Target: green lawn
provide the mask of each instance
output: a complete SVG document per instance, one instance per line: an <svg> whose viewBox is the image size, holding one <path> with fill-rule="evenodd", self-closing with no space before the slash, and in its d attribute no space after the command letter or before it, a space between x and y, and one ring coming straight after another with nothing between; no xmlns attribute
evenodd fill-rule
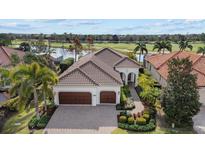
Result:
<svg viewBox="0 0 205 154"><path fill-rule="evenodd" d="M6 121L4 125L1 133L6 134L28 134L30 133L28 127L28 123L30 120L34 115L35 114L34 109L33 109L28 112L24 111L20 113L17 113L13 115ZM37 134L41 134L43 131L43 129L39 129L41 130L35 130L34 133ZM17 124L19 123L19 125L15 125Z"/></svg>
<svg viewBox="0 0 205 154"><path fill-rule="evenodd" d="M135 43L94 43L94 47L97 51L98 50L102 48L107 47L112 48L121 52L128 52L133 51L136 45ZM193 52L196 52L198 49L198 47L205 46L205 43L199 42L194 42L196 43L192 43L193 47ZM22 42L24 41L21 40L16 40L12 41L12 47L18 47L18 45ZM63 43L56 42L52 42L51 45L53 47L62 47ZM174 43L172 43L172 51L178 51L179 49L178 44ZM147 44L147 47L149 51L152 51L153 47L153 43L151 44ZM70 44L68 43L64 43L64 47L67 48L68 48ZM83 43L83 45L86 49L87 45L87 44Z"/></svg>

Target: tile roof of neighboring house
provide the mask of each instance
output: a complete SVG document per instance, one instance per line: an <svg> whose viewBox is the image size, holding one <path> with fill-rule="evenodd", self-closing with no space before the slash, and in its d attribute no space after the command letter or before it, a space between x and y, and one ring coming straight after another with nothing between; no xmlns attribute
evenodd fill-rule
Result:
<svg viewBox="0 0 205 154"><path fill-rule="evenodd" d="M184 51L182 52L176 52L165 54L158 54L149 56L145 58L146 60L147 61L151 63L156 69L163 78L167 80L168 74L168 61L172 59L173 58L180 58L180 59L189 57L193 64L192 71L193 74L196 74L197 78L197 83L198 87L204 87L205 85L205 58L204 56L193 53L188 52Z"/></svg>
<svg viewBox="0 0 205 154"><path fill-rule="evenodd" d="M59 84L68 84L77 85L78 83L82 85L84 84L86 85L90 84L95 85L117 85L122 84L122 81L119 72L115 71L115 65L120 68L120 65L124 67L126 66L132 68L137 66L141 66L137 63L131 60L126 56L119 53L113 50L108 48L105 48L95 53L91 53L83 57L78 61L76 62L64 72L60 75L60 79ZM78 69L78 72L82 72L80 73L76 73L74 74L70 73L74 71ZM87 80L83 79L87 77Z"/></svg>
<svg viewBox="0 0 205 154"><path fill-rule="evenodd" d="M9 66L11 63L11 55L15 53L22 59L25 54L23 51L10 48L2 46L0 46L0 66Z"/></svg>

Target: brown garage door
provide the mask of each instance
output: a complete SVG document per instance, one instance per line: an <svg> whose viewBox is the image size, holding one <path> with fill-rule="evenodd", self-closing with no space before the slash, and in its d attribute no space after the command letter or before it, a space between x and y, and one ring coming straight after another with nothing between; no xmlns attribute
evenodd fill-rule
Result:
<svg viewBox="0 0 205 154"><path fill-rule="evenodd" d="M107 91L102 91L100 94L100 103L116 103L116 93L115 92Z"/></svg>
<svg viewBox="0 0 205 154"><path fill-rule="evenodd" d="M87 92L60 92L59 95L59 100L60 104L90 104L92 103L91 98L91 93Z"/></svg>

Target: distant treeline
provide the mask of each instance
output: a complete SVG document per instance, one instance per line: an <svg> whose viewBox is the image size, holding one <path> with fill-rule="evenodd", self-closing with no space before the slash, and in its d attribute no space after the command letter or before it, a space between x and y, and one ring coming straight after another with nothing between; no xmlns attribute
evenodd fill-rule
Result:
<svg viewBox="0 0 205 154"><path fill-rule="evenodd" d="M90 37L93 39L93 42L111 42L115 43L124 42L131 42L144 41L153 42L163 40L169 40L173 42L177 42L181 40L188 40L193 42L197 41L201 41L205 42L205 33L199 34L188 34L184 35L180 34L168 35L169 34L159 35L113 35L109 34L95 35L82 35L69 33L59 34L18 34L8 33L10 34L1 33L0 36L0 40L6 38L12 40L19 39L27 41L27 40L36 39L49 39L50 41L59 42L68 42L72 40L77 36L80 40L82 42L87 42L87 38Z"/></svg>

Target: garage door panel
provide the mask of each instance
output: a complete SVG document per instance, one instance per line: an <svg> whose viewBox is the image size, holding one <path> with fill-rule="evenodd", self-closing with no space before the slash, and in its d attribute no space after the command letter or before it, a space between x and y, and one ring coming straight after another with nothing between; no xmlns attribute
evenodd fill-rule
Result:
<svg viewBox="0 0 205 154"><path fill-rule="evenodd" d="M87 92L60 92L59 95L59 100L60 104L92 104L91 93Z"/></svg>
<svg viewBox="0 0 205 154"><path fill-rule="evenodd" d="M111 91L104 91L100 92L100 103L116 103L116 93Z"/></svg>

